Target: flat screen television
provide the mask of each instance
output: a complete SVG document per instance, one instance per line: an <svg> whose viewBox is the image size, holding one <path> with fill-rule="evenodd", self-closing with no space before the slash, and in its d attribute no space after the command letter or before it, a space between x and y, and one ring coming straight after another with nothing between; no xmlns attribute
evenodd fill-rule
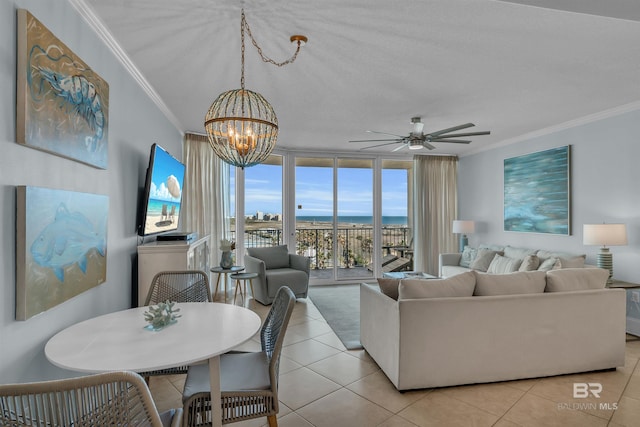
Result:
<svg viewBox="0 0 640 427"><path fill-rule="evenodd" d="M185 171L185 166L160 146L154 143L151 148L150 158L146 176L144 192L142 198L141 213L138 225L138 235L144 236L178 230L181 207L183 182Z"/></svg>

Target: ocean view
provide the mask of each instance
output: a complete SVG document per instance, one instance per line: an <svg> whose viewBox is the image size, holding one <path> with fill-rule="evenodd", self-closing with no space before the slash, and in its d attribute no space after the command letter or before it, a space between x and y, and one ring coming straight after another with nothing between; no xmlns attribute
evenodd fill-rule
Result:
<svg viewBox="0 0 640 427"><path fill-rule="evenodd" d="M338 216L338 223L359 224L373 224L373 216ZM408 221L406 216L382 216L382 225L385 226L391 225L406 226ZM296 216L296 222L302 222L330 223L334 220L332 216L321 216Z"/></svg>

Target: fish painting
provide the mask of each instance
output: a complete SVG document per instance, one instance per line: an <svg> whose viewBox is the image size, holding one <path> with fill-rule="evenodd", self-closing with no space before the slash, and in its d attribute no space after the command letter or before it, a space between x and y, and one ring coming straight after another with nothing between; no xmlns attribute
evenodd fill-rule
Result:
<svg viewBox="0 0 640 427"><path fill-rule="evenodd" d="M95 248L101 256L105 256L106 245L104 236L94 230L94 226L85 216L78 212L70 212L63 202L56 209L55 219L42 230L32 244L30 250L33 260L42 267L52 269L58 279L64 283L64 269L76 263L84 274L87 270L87 255L90 250Z"/></svg>
<svg viewBox="0 0 640 427"><path fill-rule="evenodd" d="M97 286L106 282L107 276L108 239L107 234L109 211L109 197L105 195L31 186L16 186L16 320L26 320Z"/></svg>

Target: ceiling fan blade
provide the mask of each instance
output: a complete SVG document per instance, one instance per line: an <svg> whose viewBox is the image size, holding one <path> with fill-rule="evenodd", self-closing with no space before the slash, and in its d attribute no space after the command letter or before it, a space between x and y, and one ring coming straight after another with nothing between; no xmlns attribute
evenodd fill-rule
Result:
<svg viewBox="0 0 640 427"><path fill-rule="evenodd" d="M402 144L401 146L395 148L390 152L395 152L400 150L406 147L406 144Z"/></svg>
<svg viewBox="0 0 640 427"><path fill-rule="evenodd" d="M436 132L432 132L427 134L433 137L439 136L443 134L463 129L475 126L473 123L468 123L464 124L445 129Z"/></svg>
<svg viewBox="0 0 640 427"><path fill-rule="evenodd" d="M434 150L436 147L425 141L423 142L423 146L429 150Z"/></svg>
<svg viewBox="0 0 640 427"><path fill-rule="evenodd" d="M480 131L478 132L460 133L444 135L439 135L438 138L460 137L475 136L485 135L489 135L490 131Z"/></svg>
<svg viewBox="0 0 640 427"><path fill-rule="evenodd" d="M360 140L353 140L347 141L351 143L354 142L377 142L390 141L399 142L402 140L395 138L397 139L378 139Z"/></svg>
<svg viewBox="0 0 640 427"><path fill-rule="evenodd" d="M375 145L361 148L360 150L373 149L371 148L381 147L383 146L395 144L399 142L399 141L395 142L390 142L382 144Z"/></svg>
<svg viewBox="0 0 640 427"><path fill-rule="evenodd" d="M376 131L368 130L364 132L371 133L373 133L385 135L394 136L400 138L404 138L404 136L400 135L393 134L389 133Z"/></svg>
<svg viewBox="0 0 640 427"><path fill-rule="evenodd" d="M434 142L454 143L467 144L471 143L471 141L467 140L459 140L441 139L432 139L429 141Z"/></svg>

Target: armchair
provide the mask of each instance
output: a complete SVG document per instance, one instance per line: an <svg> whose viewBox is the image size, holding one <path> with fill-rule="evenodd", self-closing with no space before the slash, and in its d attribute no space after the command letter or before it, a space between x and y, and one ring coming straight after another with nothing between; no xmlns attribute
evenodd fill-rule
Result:
<svg viewBox="0 0 640 427"><path fill-rule="evenodd" d="M310 269L310 259L301 255L289 254L286 244L272 247L248 248L244 258L245 272L258 273L258 277L254 280L254 299L266 306L272 303L279 288L283 286L288 286L297 298L307 298Z"/></svg>

